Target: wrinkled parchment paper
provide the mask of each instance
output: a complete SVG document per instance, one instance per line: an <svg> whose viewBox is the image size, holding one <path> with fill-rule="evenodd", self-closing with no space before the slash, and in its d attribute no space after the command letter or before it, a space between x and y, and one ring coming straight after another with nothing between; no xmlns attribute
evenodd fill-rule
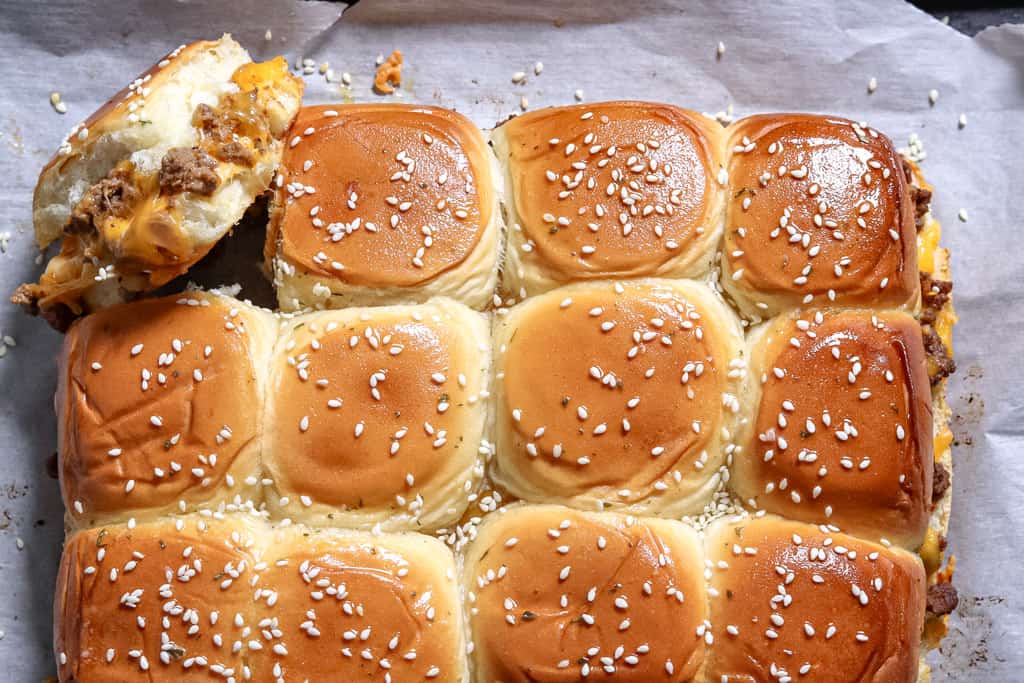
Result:
<svg viewBox="0 0 1024 683"><path fill-rule="evenodd" d="M0 238L0 336L7 335L0 370L0 655L6 681L36 681L55 672L51 650L52 594L62 537L62 506L50 467L57 432L51 404L60 337L40 321L28 318L5 300L18 283L38 277L29 209L37 173L68 129L139 72L177 44L230 31L259 59L279 54L328 62L338 80L348 71L353 84L346 95L319 73L307 76L307 102L379 100L369 89L376 55L400 48L406 61L400 101L433 103L458 109L486 128L517 110L524 95L530 108L572 102L577 89L587 101L622 98L662 100L709 112L822 111L868 121L903 146L911 134L919 135L928 156L923 168L937 190L933 208L945 227L944 243L952 248L956 305L962 319L954 334L959 371L949 388L956 436L954 513L950 537L962 602L941 651L932 655L937 681L1005 682L1020 680L1024 669L1024 562L1024 397L1020 354L1024 349L1024 268L1016 194L1024 177L1024 27L1003 25L970 39L904 3L861 0L838 2L830 8L815 0L727 1L698 6L667 0L556 3L543 0L430 1L365 0L342 17L342 5L313 2L241 0L226 2L45 2L9 0L0 7ZM193 276L206 285L243 282L242 296L269 304L271 290L256 272L262 235L250 228L225 241ZM57 114L48 99L59 90L68 113ZM526 72L526 84L511 83L517 71ZM877 91L868 94L869 79L877 78ZM957 220L963 207L969 222Z"/></svg>

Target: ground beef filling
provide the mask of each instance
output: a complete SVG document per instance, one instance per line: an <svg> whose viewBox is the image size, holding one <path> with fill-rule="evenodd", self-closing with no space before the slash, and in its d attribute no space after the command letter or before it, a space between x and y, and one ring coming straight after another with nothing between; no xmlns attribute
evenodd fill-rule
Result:
<svg viewBox="0 0 1024 683"><path fill-rule="evenodd" d="M209 149L214 156L222 161L237 163L241 165L252 166L255 162L255 152L238 141L238 122L228 115L220 114L207 104L199 104L193 114L193 125L202 131L204 139L210 142Z"/></svg>
<svg viewBox="0 0 1024 683"><path fill-rule="evenodd" d="M72 210L69 222L65 229L67 234L89 234L97 232L96 224L106 217L122 218L130 214L133 205L138 197L138 192L132 182L132 174L130 170L115 168L109 175L92 186Z"/></svg>
<svg viewBox="0 0 1024 683"><path fill-rule="evenodd" d="M170 149L162 159L159 174L159 185L162 194L175 194L187 192L208 196L214 192L221 181L216 173L217 161L198 147L187 148L179 147Z"/></svg>
<svg viewBox="0 0 1024 683"><path fill-rule="evenodd" d="M909 186L909 194L915 208L915 225L918 230L922 229L924 225L924 217L928 213L932 196L931 190L917 187L913 183L913 171L911 166L906 159L901 158L902 168L905 177Z"/></svg>
<svg viewBox="0 0 1024 683"><path fill-rule="evenodd" d="M933 279L929 274L921 272L920 276L922 297L922 308L920 320L927 359L929 377L933 385L952 374L956 370L956 365L943 341L936 331L934 326L940 312L949 300L952 289L952 282Z"/></svg>
<svg viewBox="0 0 1024 683"><path fill-rule="evenodd" d="M932 502L936 503L941 500L950 485L951 481L950 473L944 465L940 462L936 461L933 466L933 479Z"/></svg>
<svg viewBox="0 0 1024 683"><path fill-rule="evenodd" d="M927 608L928 612L936 616L942 616L951 613L957 606L959 601L957 592L954 586L948 582L941 582L931 586L927 589L926 600Z"/></svg>

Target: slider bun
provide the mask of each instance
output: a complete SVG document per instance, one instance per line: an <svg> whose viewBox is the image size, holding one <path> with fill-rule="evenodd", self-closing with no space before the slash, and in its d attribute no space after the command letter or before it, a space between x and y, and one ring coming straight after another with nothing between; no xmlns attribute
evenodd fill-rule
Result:
<svg viewBox="0 0 1024 683"><path fill-rule="evenodd" d="M881 546L823 528L769 516L762 518L721 519L705 532L709 573L710 617L715 633L704 676L709 681L827 680L854 683L912 683L918 680L921 629L925 607L925 573L919 557L903 550Z"/></svg>
<svg viewBox="0 0 1024 683"><path fill-rule="evenodd" d="M890 140L873 129L845 119L807 114L764 114L740 120L729 128L728 148L731 152L722 265L722 284L744 314L753 317L766 317L801 304L837 304L888 307L917 306L919 288L914 213L900 159Z"/></svg>
<svg viewBox="0 0 1024 683"><path fill-rule="evenodd" d="M238 221L257 195L265 190L280 159L284 136L301 102L302 82L289 74L283 58L253 65L247 52L227 34L217 41L201 41L176 49L125 88L70 133L41 174L34 194L33 215L37 242L41 248L63 237L61 251L50 263L38 285L24 285L17 300L66 323L66 319L121 298L125 293L154 289L190 268Z"/></svg>
<svg viewBox="0 0 1024 683"><path fill-rule="evenodd" d="M701 114L665 104L623 101L548 108L515 117L492 131L493 143L506 173L509 238L502 289L520 298L573 281L647 276L696 277L706 274L721 234L724 192L717 179L723 164L724 131L718 123Z"/></svg>
<svg viewBox="0 0 1024 683"><path fill-rule="evenodd" d="M420 105L327 105L303 108L293 128L277 179L265 254L273 269L280 307L291 312L305 307L336 308L348 306L423 302L434 296L448 296L477 309L486 306L495 287L503 221L498 200L496 162L480 130L462 114L440 108Z"/></svg>
<svg viewBox="0 0 1024 683"><path fill-rule="evenodd" d="M433 529L457 520L468 503L468 496L483 473L478 456L488 419L489 339L486 318L453 301L439 298L427 304L316 312L284 320L270 372L263 463L274 484L266 493L271 514L317 525L369 528L379 524L388 530Z"/></svg>
<svg viewBox="0 0 1024 683"><path fill-rule="evenodd" d="M394 680L468 682L463 614L453 554L440 541L420 534L376 535L334 529L314 530L293 526L267 536L266 570L262 574L253 610L256 623L274 623L279 635L250 657L257 680L336 681L385 680L385 672Z"/></svg>
<svg viewBox="0 0 1024 683"><path fill-rule="evenodd" d="M58 420L61 486L71 525L84 526L133 517L152 516L180 508L208 507L228 503L243 503L252 498L259 469L260 408L265 396L263 372L277 330L271 314L225 296L209 293L193 292L114 306L77 321L65 336L55 403Z"/></svg>
<svg viewBox="0 0 1024 683"><path fill-rule="evenodd" d="M298 526L275 530L255 516L231 515L208 517L188 516L130 527L119 525L77 532L68 541L59 571L55 611L55 643L60 681L293 680L359 680L388 671L397 679L467 682L463 622L454 558L441 542L423 535L372 535L340 530L312 530Z"/></svg>
<svg viewBox="0 0 1024 683"><path fill-rule="evenodd" d="M700 544L694 531L679 521L643 519L605 513L586 513L556 506L515 506L487 517L467 552L464 568L464 585L474 644L475 680L509 683L576 681L586 678L613 678L617 681L692 681L701 667L705 650L702 634L707 608Z"/></svg>
<svg viewBox="0 0 1024 683"><path fill-rule="evenodd" d="M739 441L742 447L734 458L731 486L745 504L803 521L834 524L844 531L875 539L884 538L912 549L921 545L930 513L933 464L932 403L920 327L914 318L902 312L815 310L785 315L758 328L748 339L750 369L744 401L752 418L744 426Z"/></svg>
<svg viewBox="0 0 1024 683"><path fill-rule="evenodd" d="M737 404L742 339L737 318L708 287L689 281L642 280L627 282L580 283L532 297L497 319L495 330L496 370L496 455L493 479L514 495L534 502L558 502L590 509L607 505L625 506L633 512L672 515L699 513L719 485Z"/></svg>
<svg viewBox="0 0 1024 683"><path fill-rule="evenodd" d="M202 519L192 516L129 527L120 524L75 532L67 541L57 578L54 612L54 640L59 681L207 681L232 675L236 681L249 680L244 671L249 654L246 644L262 637L251 610L254 572L266 526L255 518ZM236 641L243 647L234 650Z"/></svg>

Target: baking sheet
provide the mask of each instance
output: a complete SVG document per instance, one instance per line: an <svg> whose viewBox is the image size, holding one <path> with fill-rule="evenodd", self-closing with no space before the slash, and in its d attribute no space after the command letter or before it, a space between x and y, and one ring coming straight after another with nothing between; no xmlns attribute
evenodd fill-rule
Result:
<svg viewBox="0 0 1024 683"><path fill-rule="evenodd" d="M954 513L950 534L962 602L941 651L932 655L936 681L1000 682L1019 680L1024 669L1024 581L1020 581L1024 500L1024 371L1018 357L1024 346L1024 282L1016 194L1024 173L1024 26L989 28L971 40L903 2L845 1L830 7L814 0L708 2L706 6L673 1L554 3L542 0L444 2L365 0L343 16L338 4L287 1L46 3L9 1L0 6L0 85L0 245L0 333L10 343L0 364L0 658L11 681L36 681L54 672L50 647L52 591L62 536L61 503L51 470L56 431L51 402L60 337L40 321L28 318L5 300L18 283L38 277L30 223L31 194L38 171L68 129L136 74L178 43L231 31L259 59L278 53L328 62L338 77L349 71L353 87L345 94L319 74L307 76L307 102L378 100L370 91L375 57L400 47L406 58L401 101L434 103L460 110L485 127L518 110L524 95L530 108L572 102L578 89L586 101L623 98L662 100L709 112L822 111L868 121L902 146L912 133L920 136L927 154L924 170L937 189L933 209L945 227L944 243L953 250L956 304L962 320L954 333L959 370L949 389L956 435ZM208 285L240 281L243 295L268 304L271 290L255 271L262 239L258 229L239 230L197 269L196 278ZM48 97L59 90L69 112L57 115ZM527 73L525 85L510 82L517 70ZM878 90L869 95L866 84L874 76ZM957 220L962 207L969 221Z"/></svg>

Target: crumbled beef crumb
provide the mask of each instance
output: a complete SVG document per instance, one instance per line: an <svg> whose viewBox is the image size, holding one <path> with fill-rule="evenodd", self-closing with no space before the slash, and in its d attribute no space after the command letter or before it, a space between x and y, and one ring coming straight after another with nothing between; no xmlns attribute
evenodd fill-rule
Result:
<svg viewBox="0 0 1024 683"><path fill-rule="evenodd" d="M915 226L919 230L924 226L924 217L928 212L932 196L932 192L927 189L918 187L913 184L914 180L912 167L909 161L901 156L902 171L909 186L910 198L915 207Z"/></svg>
<svg viewBox="0 0 1024 683"><path fill-rule="evenodd" d="M931 384L934 385L955 372L956 368L955 362L950 355L942 339L931 325L922 325L922 330L925 350L927 358L926 363Z"/></svg>
<svg viewBox="0 0 1024 683"><path fill-rule="evenodd" d="M253 150L240 143L236 137L238 122L233 118L224 114L220 114L207 104L199 104L193 114L193 125L202 131L204 139L208 141L207 149L219 160L249 166L255 165L255 154Z"/></svg>
<svg viewBox="0 0 1024 683"><path fill-rule="evenodd" d="M24 283L17 288L10 298L10 302L21 307L30 315L39 315L52 327L59 332L66 332L78 316L70 307L62 303L55 303L44 309L39 306L39 300L44 297L43 289L38 285L29 283Z"/></svg>
<svg viewBox="0 0 1024 683"><path fill-rule="evenodd" d="M936 616L942 616L951 613L957 606L959 601L957 592L954 586L948 582L940 582L928 587L926 601L928 612Z"/></svg>
<svg viewBox="0 0 1024 683"><path fill-rule="evenodd" d="M940 311L949 300L953 286L952 282L932 278L930 274L922 272L920 278L922 301L922 310L920 321L924 324L933 324L936 320Z"/></svg>
<svg viewBox="0 0 1024 683"><path fill-rule="evenodd" d="M920 276L922 299L922 310L919 320L921 325L927 359L928 372L932 385L936 384L955 371L956 365L944 343L936 331L934 325L940 312L950 299L952 288L952 282L934 279L927 273L921 272Z"/></svg>
<svg viewBox="0 0 1024 683"><path fill-rule="evenodd" d="M121 218L129 214L138 196L138 192L132 184L130 170L115 168L108 176L93 185L72 210L70 220L64 231L69 234L88 234L96 232L96 219L110 216Z"/></svg>
<svg viewBox="0 0 1024 683"><path fill-rule="evenodd" d="M919 188L915 186L910 186L910 195L915 207L915 226L920 231L924 226L924 216L928 213L932 196L932 192L925 188Z"/></svg>
<svg viewBox="0 0 1024 683"><path fill-rule="evenodd" d="M217 115L216 111L207 104L199 104L193 112L193 123L194 127L201 129L206 136L218 142L223 142L232 139L235 127L231 120Z"/></svg>
<svg viewBox="0 0 1024 683"><path fill-rule="evenodd" d="M210 196L221 182L215 170L217 161L197 147L188 148L179 147L170 149L162 159L159 174L159 183L162 194L173 194L188 192L206 196Z"/></svg>
<svg viewBox="0 0 1024 683"><path fill-rule="evenodd" d="M941 462L935 461L933 467L933 477L932 502L936 503L941 500L951 483L951 478L948 469Z"/></svg>
<svg viewBox="0 0 1024 683"><path fill-rule="evenodd" d="M255 162L255 156L253 151L247 147L236 141L232 141L220 145L216 148L214 154L221 160L248 166L252 166Z"/></svg>

